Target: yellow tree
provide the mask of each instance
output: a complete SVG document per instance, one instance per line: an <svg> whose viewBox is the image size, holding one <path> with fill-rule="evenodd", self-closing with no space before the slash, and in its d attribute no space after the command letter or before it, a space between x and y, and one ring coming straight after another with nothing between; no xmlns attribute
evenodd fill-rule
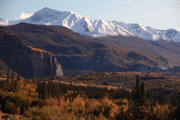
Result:
<svg viewBox="0 0 180 120"><path fill-rule="evenodd" d="M29 82L31 83L28 83L23 80L16 80L16 84L15 89L16 87L15 91L17 94L22 95L25 97L29 97L30 98L30 102L31 101L36 98L37 98L38 94L36 91L37 87L37 85L33 83Z"/></svg>

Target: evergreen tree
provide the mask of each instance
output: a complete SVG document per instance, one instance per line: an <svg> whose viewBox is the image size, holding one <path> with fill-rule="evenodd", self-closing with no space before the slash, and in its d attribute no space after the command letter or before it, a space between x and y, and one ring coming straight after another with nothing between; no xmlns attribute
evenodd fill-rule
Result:
<svg viewBox="0 0 180 120"><path fill-rule="evenodd" d="M9 68L8 67L7 74L7 80L9 80L10 76L9 72Z"/></svg>
<svg viewBox="0 0 180 120"><path fill-rule="evenodd" d="M3 74L1 70L0 73L0 77L3 77Z"/></svg>
<svg viewBox="0 0 180 120"><path fill-rule="evenodd" d="M48 97L48 91L47 84L45 83L43 83L42 90L42 97L43 99L47 99Z"/></svg>
<svg viewBox="0 0 180 120"><path fill-rule="evenodd" d="M14 80L14 71L12 69L11 79Z"/></svg>
<svg viewBox="0 0 180 120"><path fill-rule="evenodd" d="M18 71L17 80L20 80L20 73Z"/></svg>
<svg viewBox="0 0 180 120"><path fill-rule="evenodd" d="M144 92L145 94L144 87L144 83L143 81L140 86L140 82L140 78L137 74L136 80L135 95L135 99L134 114L133 112L134 116L134 119L144 119L145 115L145 111L143 106L144 104L144 95L145 97Z"/></svg>
<svg viewBox="0 0 180 120"><path fill-rule="evenodd" d="M176 96L177 98L175 91L173 94L173 101L172 102L173 106L176 106L177 104L177 100Z"/></svg>
<svg viewBox="0 0 180 120"><path fill-rule="evenodd" d="M178 102L176 111L175 115L176 113L176 119L179 120L180 120L180 97L179 95Z"/></svg>
<svg viewBox="0 0 180 120"><path fill-rule="evenodd" d="M139 81L140 83L139 75L136 76L136 80L135 93L135 105L139 105L140 101L140 92Z"/></svg>
<svg viewBox="0 0 180 120"><path fill-rule="evenodd" d="M145 93L144 80L141 84L140 95L140 101L141 105L144 105L145 99Z"/></svg>

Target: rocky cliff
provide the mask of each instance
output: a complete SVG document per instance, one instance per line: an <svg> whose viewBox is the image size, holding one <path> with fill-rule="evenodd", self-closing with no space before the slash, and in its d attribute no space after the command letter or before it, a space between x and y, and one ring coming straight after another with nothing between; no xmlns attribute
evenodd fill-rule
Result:
<svg viewBox="0 0 180 120"><path fill-rule="evenodd" d="M33 78L52 77L59 77L63 75L63 73L62 68L60 64L57 60L55 56L48 52L43 50L34 48L26 45L20 40L18 39L14 33L7 32L3 30L0 29L0 60L4 63L15 72L20 72L21 76L22 76L25 78Z"/></svg>

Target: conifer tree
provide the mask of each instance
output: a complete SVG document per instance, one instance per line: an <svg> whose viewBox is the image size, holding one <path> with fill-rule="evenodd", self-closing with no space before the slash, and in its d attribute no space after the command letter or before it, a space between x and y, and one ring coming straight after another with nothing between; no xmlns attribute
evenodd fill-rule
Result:
<svg viewBox="0 0 180 120"><path fill-rule="evenodd" d="M12 69L11 79L14 80L14 71Z"/></svg>
<svg viewBox="0 0 180 120"><path fill-rule="evenodd" d="M20 80L20 73L18 71L17 80Z"/></svg>
<svg viewBox="0 0 180 120"><path fill-rule="evenodd" d="M9 69L8 67L7 74L7 79L8 81L10 77L9 73Z"/></svg>
<svg viewBox="0 0 180 120"><path fill-rule="evenodd" d="M145 92L144 81L141 83L140 96L140 98L141 102L140 100L142 106L143 105L144 105L145 96Z"/></svg>
<svg viewBox="0 0 180 120"><path fill-rule="evenodd" d="M139 81L140 83L139 75L136 76L136 80L135 93L135 103L137 106L140 102L140 92Z"/></svg>
<svg viewBox="0 0 180 120"><path fill-rule="evenodd" d="M42 90L42 97L43 99L47 99L48 97L48 91L46 83L43 83Z"/></svg>
<svg viewBox="0 0 180 120"><path fill-rule="evenodd" d="M180 96L179 96L177 105L176 114L176 119L179 120L180 120Z"/></svg>

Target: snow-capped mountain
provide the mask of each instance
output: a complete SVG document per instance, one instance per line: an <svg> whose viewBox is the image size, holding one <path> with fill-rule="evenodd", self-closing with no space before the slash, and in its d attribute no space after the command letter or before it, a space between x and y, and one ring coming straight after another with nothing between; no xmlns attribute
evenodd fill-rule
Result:
<svg viewBox="0 0 180 120"><path fill-rule="evenodd" d="M174 29L162 30L158 30L148 26L149 27L142 26L144 25L136 24L126 24L122 22L112 21L112 23L125 29L131 33L132 33L137 36L141 38L147 40L151 40L149 41L154 40L152 41L161 39L169 41L172 40L178 42L180 42L180 32Z"/></svg>
<svg viewBox="0 0 180 120"><path fill-rule="evenodd" d="M1 18L0 19L0 25L3 26L8 25L9 21L7 19Z"/></svg>
<svg viewBox="0 0 180 120"><path fill-rule="evenodd" d="M142 25L138 24L126 24L122 22L113 21L95 20L89 18L85 16L79 15L78 13L71 11L70 12L60 11L54 10L46 7L36 12L30 17L26 19L15 21L9 21L5 19L0 19L0 25L12 25L17 24L21 22L32 23L32 24L53 25L58 25L66 27L77 33L81 34L82 35L94 37L109 36L116 36L120 35L125 36L137 36L143 39L148 40L159 40L157 39L172 40L178 42L180 42L180 32L174 29L162 30L158 30L150 27L146 27Z"/></svg>

